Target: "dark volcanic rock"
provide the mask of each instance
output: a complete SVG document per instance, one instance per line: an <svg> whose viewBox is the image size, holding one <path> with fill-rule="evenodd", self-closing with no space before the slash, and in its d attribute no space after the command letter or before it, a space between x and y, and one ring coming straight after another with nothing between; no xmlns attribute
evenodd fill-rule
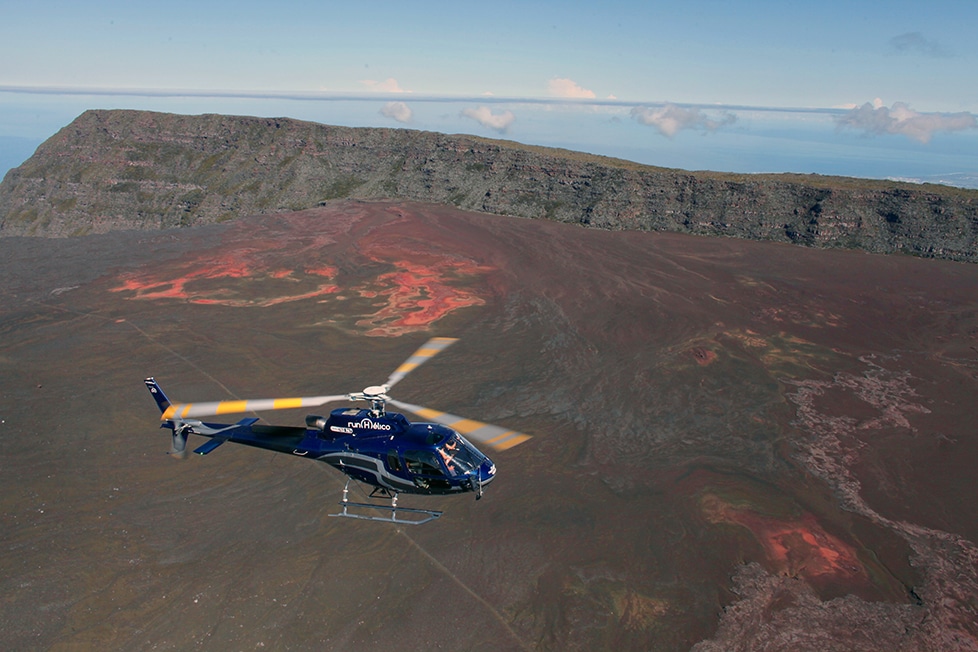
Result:
<svg viewBox="0 0 978 652"><path fill-rule="evenodd" d="M340 198L402 198L438 203L481 212L560 221L614 230L656 230L778 241L817 247L839 247L971 261L978 261L978 192L945 187L799 175L739 175L664 169L579 153L479 138L399 129L343 128L293 120L210 115L184 116L142 111L88 111L42 145L31 159L9 173L0 186L0 235L68 236L122 229L153 229L220 222L242 216L306 209Z"/></svg>
<svg viewBox="0 0 978 652"><path fill-rule="evenodd" d="M0 238L0 650L379 649L526 650L793 650L978 650L978 401L978 266L900 256L888 257L665 233L613 232L473 213L427 204L345 201L292 214L246 218L206 228L119 232L67 239ZM396 385L396 398L527 432L532 440L492 456L499 474L483 498L403 495L399 506L445 510L438 521L414 529L334 518L345 477L318 461L229 444L206 456L170 459L170 436L141 380L153 373L176 401L335 394L383 380L432 335L452 335L461 341ZM267 423L302 424L306 410L257 413Z"/></svg>

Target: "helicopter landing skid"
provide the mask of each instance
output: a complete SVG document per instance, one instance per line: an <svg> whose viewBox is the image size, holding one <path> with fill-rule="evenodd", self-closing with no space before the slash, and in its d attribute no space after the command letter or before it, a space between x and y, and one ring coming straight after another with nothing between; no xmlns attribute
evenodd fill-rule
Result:
<svg viewBox="0 0 978 652"><path fill-rule="evenodd" d="M328 516L393 523L407 525L420 525L439 518L443 512L411 508L397 507L398 493L376 488L371 492L370 497L381 496L392 498L390 506L367 503L352 502L348 500L349 479L343 491L343 497L340 503L342 509L341 513L328 514ZM385 511L390 511L390 516L374 516L350 512L350 508ZM398 518L398 512L417 515L417 518Z"/></svg>

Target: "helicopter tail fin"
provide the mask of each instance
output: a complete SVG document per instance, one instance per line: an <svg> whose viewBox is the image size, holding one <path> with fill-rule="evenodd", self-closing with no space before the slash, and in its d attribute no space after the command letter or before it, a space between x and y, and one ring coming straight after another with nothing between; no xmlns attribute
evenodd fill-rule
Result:
<svg viewBox="0 0 978 652"><path fill-rule="evenodd" d="M162 414L165 413L171 405L169 400L159 385L152 376L144 380L145 384L155 400Z"/></svg>

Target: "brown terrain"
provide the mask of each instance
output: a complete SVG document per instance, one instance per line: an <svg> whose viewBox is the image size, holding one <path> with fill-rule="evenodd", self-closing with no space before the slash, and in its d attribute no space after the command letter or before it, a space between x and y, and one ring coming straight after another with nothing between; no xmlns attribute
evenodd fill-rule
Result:
<svg viewBox="0 0 978 652"><path fill-rule="evenodd" d="M501 217L418 203L338 201L313 209L189 229L118 232L60 240L14 237L0 238L0 483L0 646L4 649L135 649L796 650L978 650L978 436L978 265L668 233L602 231L546 221ZM174 399L197 400L339 393L378 383L432 334L462 339L398 386L398 398L518 429L535 437L518 447L492 455L500 474L483 499L403 496L402 504L445 510L441 520L414 528L333 518L345 478L325 465L230 444L205 457L168 458L169 437L141 380L153 374ZM304 412L264 414L267 422L301 424Z"/></svg>

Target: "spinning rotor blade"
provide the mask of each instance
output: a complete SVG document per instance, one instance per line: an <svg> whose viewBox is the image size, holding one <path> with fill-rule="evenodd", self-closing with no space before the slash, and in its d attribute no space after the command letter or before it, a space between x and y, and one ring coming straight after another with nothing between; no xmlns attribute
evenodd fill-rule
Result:
<svg viewBox="0 0 978 652"><path fill-rule="evenodd" d="M507 429L502 427L473 420L443 412L390 399L389 403L401 409L409 411L427 420L451 427L468 438L487 445L498 451L506 450L530 439L529 435Z"/></svg>
<svg viewBox="0 0 978 652"><path fill-rule="evenodd" d="M427 342L393 372L387 381L384 386L388 390L412 371L428 360L442 351L452 344L457 341L457 338L439 337L434 337Z"/></svg>
<svg viewBox="0 0 978 652"><path fill-rule="evenodd" d="M243 400L233 400L191 403L173 403L163 412L161 420L178 419L258 411L320 406L326 403L350 399L348 394L341 395L309 397Z"/></svg>

